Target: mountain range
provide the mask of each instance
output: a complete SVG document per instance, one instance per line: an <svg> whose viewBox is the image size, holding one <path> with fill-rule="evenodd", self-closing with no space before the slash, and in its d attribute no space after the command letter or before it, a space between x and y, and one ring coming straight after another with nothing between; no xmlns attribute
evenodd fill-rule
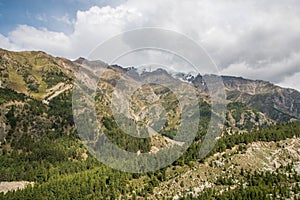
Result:
<svg viewBox="0 0 300 200"><path fill-rule="evenodd" d="M116 198L125 199L146 198L159 199L163 197L176 199L183 198L203 198L207 195L216 198L227 197L232 194L238 196L239 190L240 194L251 195L257 192L257 197L276 197L288 197L299 198L299 168L300 154L299 149L300 91L288 88L284 88L262 80L252 80L230 76L220 76L226 93L226 111L221 136L209 155L200 160L196 157L207 130L210 117L217 114L212 112L209 94L205 81L205 75L193 75L186 73L170 73L162 69L138 73L134 67L126 68L115 65L109 65L101 61L89 61L83 58L73 61L63 58L55 57L40 51L11 52L0 48L0 180L3 184L15 181L29 181L26 189L10 192L14 187L8 188L0 197L4 199L17 199L22 197L38 199L40 194L42 199L91 199ZM79 124L74 122L72 106L73 91L78 85L76 78L81 70L98 68L102 73L96 85L95 107L99 122L108 138L123 149L138 154L148 152L152 154L163 152L165 148L175 148L186 140L175 138L181 122L180 104L176 95L167 87L157 84L146 84L137 92L132 93L128 109L124 115L114 116L110 105L113 92L116 87L132 88L132 83L117 86L123 75L129 75L132 80L155 80L161 78L174 81L181 90L190 86L198 96L201 118L195 138L183 156L170 165L154 173L130 174L111 169L100 163L83 144L91 143L96 148L99 143L99 135L88 135L80 138L77 132ZM117 125L127 120L138 125L129 130L139 136L146 134L149 138L137 138L127 135ZM267 184L271 178L280 180L272 185ZM71 184L76 179L76 184L87 184L80 188ZM251 183L262 176L261 184ZM243 162L253 162L257 166L247 165ZM121 103L119 109L126 110L126 106ZM243 191L247 186L249 191ZM288 173L287 177L280 177ZM168 191L168 187L175 191ZM87 110L82 108L82 113ZM284 187L288 192L284 193ZM63 185L62 189L57 189Z"/></svg>

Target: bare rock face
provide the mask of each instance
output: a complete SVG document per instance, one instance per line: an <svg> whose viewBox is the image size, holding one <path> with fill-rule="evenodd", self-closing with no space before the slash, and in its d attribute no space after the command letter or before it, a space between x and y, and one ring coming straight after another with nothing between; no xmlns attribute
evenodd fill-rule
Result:
<svg viewBox="0 0 300 200"><path fill-rule="evenodd" d="M4 194L8 192L8 191L12 191L21 190L25 188L29 185L33 186L34 184L33 182L23 181L14 181L12 182L0 182L0 193L3 192Z"/></svg>
<svg viewBox="0 0 300 200"><path fill-rule="evenodd" d="M224 84L228 92L228 99L232 101L242 102L264 113L269 117L277 121L288 121L294 118L300 119L300 94L297 90L282 88L272 84L268 82L257 80L254 81L241 78L233 77L223 76Z"/></svg>
<svg viewBox="0 0 300 200"><path fill-rule="evenodd" d="M299 175L300 173L300 162L298 162L294 164L294 169Z"/></svg>
<svg viewBox="0 0 300 200"><path fill-rule="evenodd" d="M222 76L225 88L227 92L227 98L229 102L240 102L245 104L251 107L256 109L265 114L272 119L276 121L289 121L295 119L300 119L300 95L299 91L292 89L286 88L282 88L273 84L269 82L258 80L252 80L246 79L239 77L226 76ZM205 91L205 84L202 76L198 75L198 76L186 79L191 82L195 87L200 88Z"/></svg>

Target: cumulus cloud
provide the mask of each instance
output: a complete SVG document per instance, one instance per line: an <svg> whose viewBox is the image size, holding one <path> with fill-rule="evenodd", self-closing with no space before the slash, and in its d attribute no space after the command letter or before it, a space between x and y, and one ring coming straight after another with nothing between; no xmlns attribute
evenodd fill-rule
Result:
<svg viewBox="0 0 300 200"><path fill-rule="evenodd" d="M88 55L97 45L111 37L124 31L142 27L159 27L176 31L187 35L204 47L217 64L221 73L248 77L254 79L263 79L276 83L300 89L299 85L293 83L300 72L300 2L292 0L287 0L283 2L279 0L230 0L226 1L220 0L213 1L207 0L193 1L155 0L149 1L129 0L116 7L92 7L88 10L77 12L76 19L70 20L67 15L65 19L72 24L74 31L68 35L43 29L39 29L25 25L19 26L5 37L0 35L1 47L11 49L33 49L44 50L52 54L72 58ZM139 40L144 38L135 38Z"/></svg>
<svg viewBox="0 0 300 200"><path fill-rule="evenodd" d="M100 7L95 6L86 11L78 11L75 21L72 20L66 15L61 18L56 18L55 20L63 21L68 24L73 24L74 31L68 35L62 32L58 32L50 31L45 28L38 28L26 25L20 25L10 32L7 37L0 35L1 43L0 42L1 47L13 50L27 49L30 50L42 50L55 55L74 59L80 56L85 56L98 45L109 38L126 30L131 21L138 21L141 16L141 14L134 9L123 6L119 6L115 8L108 6L100 8Z"/></svg>
<svg viewBox="0 0 300 200"><path fill-rule="evenodd" d="M127 26L132 22L138 21L141 17L141 13L140 13L134 9L123 6L120 6L116 8L112 8L108 6L100 8L96 6L91 8L87 11L77 11L77 18L74 27L74 32L70 36L72 43L73 49L75 49L72 56L75 57L79 55L87 56L88 53L100 44L114 35L119 34L127 30Z"/></svg>
<svg viewBox="0 0 300 200"><path fill-rule="evenodd" d="M67 55L67 52L70 51L71 43L70 38L63 33L49 31L46 29L37 29L33 27L25 25L20 25L13 31L9 33L8 37L10 41L11 41L13 45L19 47L20 49L39 50L43 50L51 53L57 55Z"/></svg>
<svg viewBox="0 0 300 200"><path fill-rule="evenodd" d="M21 50L23 49L21 49L14 44L6 37L1 34L0 35L0 42L1 46L0 47L6 49Z"/></svg>

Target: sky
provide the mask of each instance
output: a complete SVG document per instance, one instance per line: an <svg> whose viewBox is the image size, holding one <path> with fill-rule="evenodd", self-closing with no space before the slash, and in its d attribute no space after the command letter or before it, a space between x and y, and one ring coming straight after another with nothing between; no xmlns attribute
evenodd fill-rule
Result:
<svg viewBox="0 0 300 200"><path fill-rule="evenodd" d="M178 32L187 36L203 47L218 67L220 74L228 75L241 76L246 78L266 80L279 85L300 90L300 1L296 0L196 0L188 0L184 1L176 0L119 0L115 1L103 0L51 0L47 1L37 0L0 0L0 48L17 51L26 50L41 50L53 55L73 59L80 57L88 57L89 53L101 43L122 32L145 27L157 27ZM131 59L138 59L139 53ZM144 40L140 36L137 40ZM182 71L186 70L182 66Z"/></svg>

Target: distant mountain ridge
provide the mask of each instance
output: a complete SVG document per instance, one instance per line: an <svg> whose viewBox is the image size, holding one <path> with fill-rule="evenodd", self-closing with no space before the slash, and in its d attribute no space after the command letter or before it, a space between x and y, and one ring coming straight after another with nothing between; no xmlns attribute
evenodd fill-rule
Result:
<svg viewBox="0 0 300 200"><path fill-rule="evenodd" d="M45 53L40 51L24 52L11 52L6 50L0 49L0 73L1 87L8 88L43 101L47 102L56 95L65 90L71 89L77 71L83 63L96 67L100 66L123 71L129 70L118 66L110 66L101 61L88 61L84 58L80 58L74 61L63 58L54 57ZM264 114L269 118L278 122L300 119L300 94L297 90L282 88L266 81L245 79L240 77L226 76L222 76L223 81L227 95L228 103L239 102ZM197 88L203 89L205 85L202 75L194 75L182 73L178 73L175 77L184 82L188 82ZM146 72L151 74L168 73L164 70L156 70L151 72Z"/></svg>
<svg viewBox="0 0 300 200"><path fill-rule="evenodd" d="M221 76L224 84L227 95L227 99L231 102L240 102L257 109L267 115L271 118L277 121L287 121L300 118L300 94L297 90L289 88L283 88L266 81L260 80L254 80L246 79L241 77L227 76ZM201 75L193 76L189 74L181 74L180 78L186 81L190 82L196 87L203 88L205 84L203 77Z"/></svg>

